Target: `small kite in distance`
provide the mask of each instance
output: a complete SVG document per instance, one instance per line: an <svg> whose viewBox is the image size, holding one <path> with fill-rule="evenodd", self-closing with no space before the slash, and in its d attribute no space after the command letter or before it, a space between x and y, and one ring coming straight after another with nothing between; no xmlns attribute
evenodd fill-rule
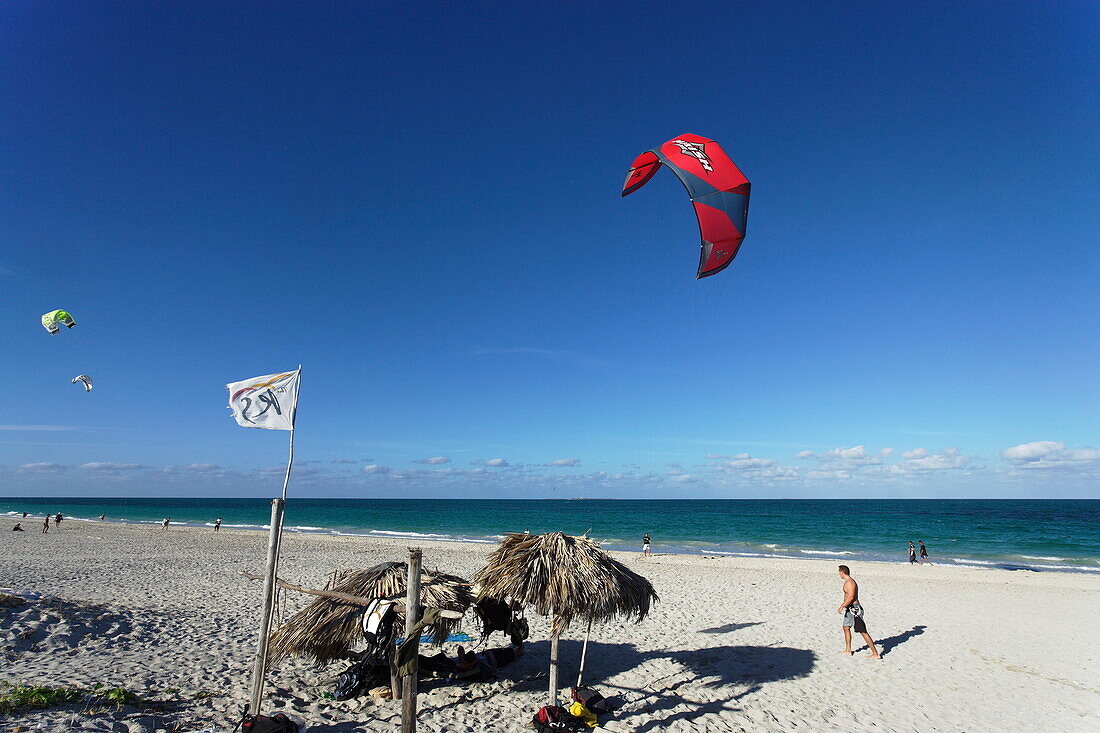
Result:
<svg viewBox="0 0 1100 733"><path fill-rule="evenodd" d="M632 193L646 184L664 163L675 173L687 190L695 209L702 241L697 279L716 274L726 268L733 260L745 235L750 188L748 180L717 142L697 135L684 134L638 156L632 164L623 186L622 197Z"/></svg>
<svg viewBox="0 0 1100 733"><path fill-rule="evenodd" d="M42 314L41 320L42 326L51 334L57 334L60 330L60 324L70 328L76 325L75 320L68 311L61 309Z"/></svg>
<svg viewBox="0 0 1100 733"><path fill-rule="evenodd" d="M70 381L74 384L79 382L83 385L86 392L92 391L93 385L92 379L87 375L82 374L75 377Z"/></svg>

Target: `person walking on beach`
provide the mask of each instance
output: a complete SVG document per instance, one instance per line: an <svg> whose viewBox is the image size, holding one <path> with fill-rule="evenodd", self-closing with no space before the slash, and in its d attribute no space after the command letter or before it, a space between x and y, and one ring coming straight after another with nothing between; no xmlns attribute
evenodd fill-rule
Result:
<svg viewBox="0 0 1100 733"><path fill-rule="evenodd" d="M49 527L51 516L50 514L46 514L44 520L43 529L42 527L41 533L49 533Z"/></svg>
<svg viewBox="0 0 1100 733"><path fill-rule="evenodd" d="M916 564L916 549L911 540L908 542L909 564Z"/></svg>
<svg viewBox="0 0 1100 733"><path fill-rule="evenodd" d="M861 634L871 652L868 658L880 660L881 656L872 638L868 633L864 619L864 612L858 598L858 585L851 576L849 567L845 565L838 565L838 573L842 580L844 597L841 605L837 610L837 614L843 614L842 628L845 644L845 648L839 652L851 656L853 652L851 647L852 629Z"/></svg>
<svg viewBox="0 0 1100 733"><path fill-rule="evenodd" d="M643 556L648 558L651 554L651 539L648 532L643 535Z"/></svg>
<svg viewBox="0 0 1100 733"><path fill-rule="evenodd" d="M170 522L170 517L167 517L163 519L162 524L162 530L167 530L169 526Z"/></svg>
<svg viewBox="0 0 1100 733"><path fill-rule="evenodd" d="M27 518L28 514L28 512L24 511L22 514L22 518L25 519Z"/></svg>
<svg viewBox="0 0 1100 733"><path fill-rule="evenodd" d="M932 564L928 558L927 553L927 549L925 545L922 540L918 540L919 546L920 564L922 565L926 563L932 566Z"/></svg>
<svg viewBox="0 0 1100 733"><path fill-rule="evenodd" d="M221 520L222 522L221 517L217 518L214 524L214 532L218 532L220 530Z"/></svg>
<svg viewBox="0 0 1100 733"><path fill-rule="evenodd" d="M61 512L56 513L55 521L55 525L59 527L60 524L63 518L63 516Z"/></svg>

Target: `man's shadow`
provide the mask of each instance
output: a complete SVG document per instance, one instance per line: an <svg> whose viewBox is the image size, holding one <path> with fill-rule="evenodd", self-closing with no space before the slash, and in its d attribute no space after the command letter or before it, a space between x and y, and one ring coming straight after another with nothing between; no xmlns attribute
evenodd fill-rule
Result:
<svg viewBox="0 0 1100 733"><path fill-rule="evenodd" d="M914 637L923 634L927 626L921 625L917 625L911 629L902 633L889 637L881 639L876 642L883 657L895 647ZM861 650L867 648L865 645Z"/></svg>
<svg viewBox="0 0 1100 733"><path fill-rule="evenodd" d="M733 622L725 625L698 630L698 633L718 634L723 633L728 633L757 625L761 625L764 622L749 622L741 623Z"/></svg>

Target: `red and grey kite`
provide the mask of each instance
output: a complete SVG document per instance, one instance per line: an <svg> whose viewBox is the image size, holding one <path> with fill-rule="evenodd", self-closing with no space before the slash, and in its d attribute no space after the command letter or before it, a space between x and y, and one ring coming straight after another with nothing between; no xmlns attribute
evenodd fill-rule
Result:
<svg viewBox="0 0 1100 733"><path fill-rule="evenodd" d="M750 183L717 142L697 135L684 134L640 155L634 160L623 186L622 197L643 187L665 163L676 174L687 190L695 208L702 240L700 262L696 278L708 277L725 269L735 257L746 231Z"/></svg>

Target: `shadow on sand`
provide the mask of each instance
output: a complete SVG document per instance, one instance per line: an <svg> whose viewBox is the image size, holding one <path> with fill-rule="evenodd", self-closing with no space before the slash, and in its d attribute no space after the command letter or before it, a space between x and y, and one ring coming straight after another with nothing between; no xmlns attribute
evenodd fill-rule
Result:
<svg viewBox="0 0 1100 733"><path fill-rule="evenodd" d="M926 626L922 625L918 625L909 630L891 637L877 640L881 655L885 656L895 647L914 637L925 633Z"/></svg>
<svg viewBox="0 0 1100 733"><path fill-rule="evenodd" d="M741 629L763 624L763 622L746 622L744 623L732 623L721 626L714 627L698 630L698 633L706 633L713 634L728 633L740 630Z"/></svg>
<svg viewBox="0 0 1100 733"><path fill-rule="evenodd" d="M811 650L784 647L724 645L692 650L661 650L639 651L633 644L590 641L584 679L622 707L613 717L631 730L643 733L663 730L676 721L693 722L705 716L740 709L733 704L744 696L760 690L765 683L806 676L814 667L816 656ZM545 692L547 685L547 670L550 642L544 640L526 644L523 656L501 671L498 681L467 685L461 697L441 703L428 704L434 711L461 706L475 706L478 701L514 692ZM581 640L564 639L559 642L560 683L564 699L576 681L576 671L581 651ZM342 733L363 729L366 721L312 725L310 729L319 733ZM632 670L642 679L636 686L624 687L606 681ZM455 684L441 680L421 680L421 693ZM715 699L694 699L701 689L735 688L718 692ZM731 624L706 633L723 633L755 624ZM686 685L694 685L692 698L683 697L677 690ZM521 713L528 716L536 711L532 708ZM538 705L545 704L541 696Z"/></svg>
<svg viewBox="0 0 1100 733"><path fill-rule="evenodd" d="M812 650L785 647L725 645L693 650L669 650L639 651L631 644L610 644L593 641L589 645L585 679L590 680L608 696L618 695L626 707L616 718L629 725L636 709L645 720L638 720L633 730L641 732L663 729L677 720L693 721L709 714L738 709L730 704L759 689L765 683L805 676L812 671L817 657ZM582 643L572 640L561 640L559 658L563 660L562 686L565 690L576 681L568 672L575 670ZM639 673L647 681L637 689L623 688L605 681L617 675L643 666L651 662L661 665L649 676ZM677 688L692 683L698 688L740 687L735 694L723 694L719 700L696 701L679 696ZM525 662L545 666L549 650L549 641L540 641L528 645ZM541 679L528 689L540 689L546 685Z"/></svg>

